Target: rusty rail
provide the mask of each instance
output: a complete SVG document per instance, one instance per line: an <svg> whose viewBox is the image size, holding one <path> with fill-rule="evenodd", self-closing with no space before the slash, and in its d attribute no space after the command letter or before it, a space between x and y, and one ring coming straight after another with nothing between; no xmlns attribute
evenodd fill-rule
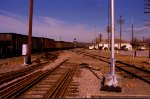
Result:
<svg viewBox="0 0 150 99"><path fill-rule="evenodd" d="M125 63L121 61L116 61L117 64L116 67L121 70L127 73L128 74L133 76L141 80L142 80L147 83L150 84L150 76L149 78L150 71L140 68L136 66L134 66L130 64ZM100 60L109 64L110 64L109 58L110 60L110 58L98 55L93 55L89 53L79 51L75 52L81 54L97 59ZM135 75L135 70L137 72ZM127 69L130 68L132 69Z"/></svg>
<svg viewBox="0 0 150 99"><path fill-rule="evenodd" d="M30 73L36 70L44 65L51 63L49 62L43 62L45 63L41 63L34 65L33 65L27 68L14 71L4 73L0 74L0 85L1 85L5 83L13 80L19 77L25 76L25 75ZM55 57L55 58L50 61L54 61L57 57Z"/></svg>
<svg viewBox="0 0 150 99"><path fill-rule="evenodd" d="M65 95L67 95L67 90L69 87L71 83L72 78L76 70L76 66L77 67L76 65L73 69L69 69L57 82L44 96L44 98L64 98Z"/></svg>
<svg viewBox="0 0 150 99"><path fill-rule="evenodd" d="M64 61L53 69L52 70L48 70L44 72L43 71L39 71L30 75L19 81L17 82L16 80L16 83L11 84L13 85L9 85L4 89L1 88L0 93L0 98L16 98L23 94L24 93L40 81L44 79L45 77L49 75L58 68L65 62L68 60L64 60Z"/></svg>

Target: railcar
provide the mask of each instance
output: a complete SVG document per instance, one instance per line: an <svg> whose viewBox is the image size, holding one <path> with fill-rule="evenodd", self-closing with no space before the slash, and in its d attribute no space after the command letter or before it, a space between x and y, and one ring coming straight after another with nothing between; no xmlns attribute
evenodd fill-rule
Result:
<svg viewBox="0 0 150 99"><path fill-rule="evenodd" d="M41 44L42 51L49 51L52 50L50 51L54 50L55 46L55 42L54 39L45 38L41 37L41 42L42 46Z"/></svg>
<svg viewBox="0 0 150 99"><path fill-rule="evenodd" d="M0 33L0 58L5 58L9 57L20 56L22 53L22 45L24 44L28 44L28 37L29 36L20 34L12 33ZM56 41L53 39L46 38L42 37L32 37L32 45L31 49L32 49L31 51L32 53L46 51L63 50L69 49L77 47L80 47L78 43L76 43L76 46L74 42L57 41Z"/></svg>
<svg viewBox="0 0 150 99"><path fill-rule="evenodd" d="M21 54L22 44L28 43L27 42L27 36L19 34L13 33L0 33L0 57L5 58L6 57L10 57L17 56Z"/></svg>
<svg viewBox="0 0 150 99"><path fill-rule="evenodd" d="M56 50L57 49L63 50L70 49L74 48L74 43L70 42L60 41L55 41Z"/></svg>
<svg viewBox="0 0 150 99"><path fill-rule="evenodd" d="M27 44L28 42L28 37L29 36L20 34L12 33L0 33L0 58L5 58L9 57L20 56L22 53L22 46L23 44ZM41 50L42 42L41 43L41 38L37 37L32 37L32 51L30 52L39 52Z"/></svg>

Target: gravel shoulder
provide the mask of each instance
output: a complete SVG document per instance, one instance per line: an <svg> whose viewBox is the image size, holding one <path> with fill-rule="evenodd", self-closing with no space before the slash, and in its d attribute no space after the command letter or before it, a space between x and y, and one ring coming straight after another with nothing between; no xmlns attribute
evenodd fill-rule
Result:
<svg viewBox="0 0 150 99"><path fill-rule="evenodd" d="M93 68L97 68L101 70L99 71L94 71L93 69L94 72L97 76L94 75L89 69L85 68L80 68L80 72L81 72L79 77L74 77L73 81L75 81L79 82L79 95L73 98L89 98L93 96L108 96L106 95L113 96L140 96L145 95L150 97L150 85L138 79L134 78L133 77L129 75L126 77L122 76L126 73L122 72L121 75L120 75L120 71L117 71L116 74L118 75L121 76L120 82L118 83L121 83L122 91L121 93L112 92L100 91L101 86L101 82L104 75L109 73L109 64L103 62L95 59L93 59L89 57L80 55L80 54L74 56L74 54L73 52L69 52L69 54L75 58L76 62L80 63L78 64L85 63L90 64ZM71 98L73 97L69 97Z"/></svg>
<svg viewBox="0 0 150 99"><path fill-rule="evenodd" d="M79 83L78 90L78 95L76 96L71 96L66 98L89 98L93 96L116 96L114 95L121 96L125 96L136 95L134 96L143 95L148 95L150 98L150 85L138 79L134 78L129 75L125 77L122 75L126 74L123 72L119 73L121 72L117 70L116 74L121 76L122 77L120 81L121 81L122 92L120 93L112 92L100 91L102 79L104 75L109 73L109 64L96 59L90 58L91 57L81 55L71 51L62 51L64 52L60 54L57 60L53 62L53 63L46 66L45 67L43 70L45 70L54 66L58 64L62 61L66 59L67 59L71 62L78 64L79 71L77 75L73 77L73 82L77 82ZM0 66L0 73L1 73L5 71L10 71L6 69L11 69L15 70L15 67L5 66L5 68L2 66ZM82 68L80 64L83 64L81 63L85 63L87 64L91 67L94 69L92 71L88 68ZM21 69L23 67L16 67L17 69Z"/></svg>

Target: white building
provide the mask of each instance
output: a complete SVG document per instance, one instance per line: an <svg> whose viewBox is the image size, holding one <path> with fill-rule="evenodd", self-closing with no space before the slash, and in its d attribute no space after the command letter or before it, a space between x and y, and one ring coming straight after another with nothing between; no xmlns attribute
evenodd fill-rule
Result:
<svg viewBox="0 0 150 99"><path fill-rule="evenodd" d="M121 41L121 48L120 45L120 40L119 39L115 39L115 49L118 49L123 48L125 50L132 50L132 46L129 42L125 41ZM93 48L98 49L101 47L103 49L109 49L110 44L109 46L108 44L108 40L105 40L105 41L94 46L89 47L89 49L95 49Z"/></svg>

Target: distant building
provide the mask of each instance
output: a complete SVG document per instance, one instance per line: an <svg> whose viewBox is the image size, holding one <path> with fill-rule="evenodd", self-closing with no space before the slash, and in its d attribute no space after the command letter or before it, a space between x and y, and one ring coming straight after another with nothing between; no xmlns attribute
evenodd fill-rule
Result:
<svg viewBox="0 0 150 99"><path fill-rule="evenodd" d="M120 48L123 50L132 50L132 46L129 42L125 41L122 40L121 43L121 48L120 46L120 40L119 39L115 39L115 49L120 49ZM108 40L106 40L96 45L95 44L95 48L94 46L89 48L92 49L93 48L94 50L94 48L96 49L100 49L101 47L102 50L111 48L110 47L110 44L108 44Z"/></svg>

